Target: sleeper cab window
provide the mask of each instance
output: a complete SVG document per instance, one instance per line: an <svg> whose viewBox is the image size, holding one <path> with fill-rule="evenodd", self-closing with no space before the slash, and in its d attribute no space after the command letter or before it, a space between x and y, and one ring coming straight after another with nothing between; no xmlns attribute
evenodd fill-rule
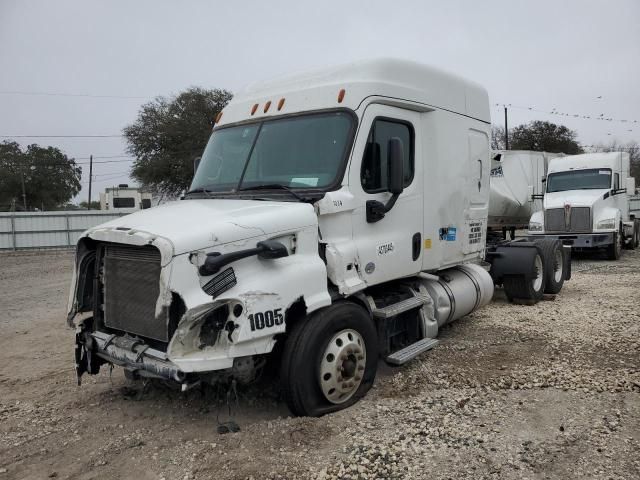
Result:
<svg viewBox="0 0 640 480"><path fill-rule="evenodd" d="M387 190L388 166L388 143L390 138L397 137L402 141L404 157L404 187L409 186L413 180L414 172L414 131L411 124L404 121L385 118L376 118L373 123L366 144L361 167L361 184L366 193L375 193Z"/></svg>

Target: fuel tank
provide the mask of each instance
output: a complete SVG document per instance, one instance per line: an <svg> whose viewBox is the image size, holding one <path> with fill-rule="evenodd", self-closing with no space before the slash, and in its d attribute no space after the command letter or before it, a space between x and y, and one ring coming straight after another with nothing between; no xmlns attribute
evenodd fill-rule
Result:
<svg viewBox="0 0 640 480"><path fill-rule="evenodd" d="M422 284L433 301L434 316L439 328L440 327L466 315L487 304L491 301L494 290L494 283L488 272L478 265L472 264L465 264L439 272L437 277L432 275L421 279Z"/></svg>

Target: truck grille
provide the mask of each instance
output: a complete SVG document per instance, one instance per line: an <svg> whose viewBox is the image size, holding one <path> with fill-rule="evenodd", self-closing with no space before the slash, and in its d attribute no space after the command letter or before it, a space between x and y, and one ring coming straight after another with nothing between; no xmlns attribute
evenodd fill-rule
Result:
<svg viewBox="0 0 640 480"><path fill-rule="evenodd" d="M592 228L591 223L591 215L589 207L574 207L570 209L570 216L568 224L565 221L565 210L562 208L549 209L545 210L545 231L549 233L557 232L586 233L590 232Z"/></svg>
<svg viewBox="0 0 640 480"><path fill-rule="evenodd" d="M167 318L156 318L155 311L160 291L159 284L161 266L160 253L155 247L147 246L143 247L120 245L106 245L105 249L104 264L104 287L105 325L111 328L165 342L168 341Z"/></svg>

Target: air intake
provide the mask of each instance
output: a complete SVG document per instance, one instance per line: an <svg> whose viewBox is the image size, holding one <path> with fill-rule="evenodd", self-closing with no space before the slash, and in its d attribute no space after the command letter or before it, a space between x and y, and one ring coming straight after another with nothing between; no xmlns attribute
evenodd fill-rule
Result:
<svg viewBox="0 0 640 480"><path fill-rule="evenodd" d="M237 283L233 268L227 268L227 269L215 276L202 287L206 293L214 298L220 295L226 291L234 287Z"/></svg>

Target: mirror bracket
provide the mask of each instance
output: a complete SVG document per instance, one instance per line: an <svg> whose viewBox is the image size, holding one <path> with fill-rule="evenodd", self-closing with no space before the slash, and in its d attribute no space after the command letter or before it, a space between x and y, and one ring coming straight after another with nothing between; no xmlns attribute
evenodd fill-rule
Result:
<svg viewBox="0 0 640 480"><path fill-rule="evenodd" d="M385 214L391 210L395 204L400 194L393 194L389 199L387 203L385 204L377 200L368 200L366 203L366 217L367 223L373 223L377 222L385 217Z"/></svg>

